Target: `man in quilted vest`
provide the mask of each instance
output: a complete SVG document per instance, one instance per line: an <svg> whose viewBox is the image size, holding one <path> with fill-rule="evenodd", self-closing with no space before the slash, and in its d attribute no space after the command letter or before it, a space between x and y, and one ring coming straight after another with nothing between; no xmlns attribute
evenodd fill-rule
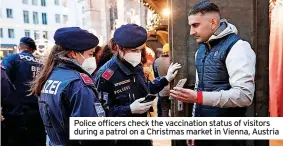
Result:
<svg viewBox="0 0 283 147"><path fill-rule="evenodd" d="M255 81L254 83L255 72L256 56L249 43L241 39L237 34L237 30L235 26L229 23L224 19L220 19L220 12L218 6L213 3L206 1L202 1L193 6L189 13L188 20L190 27L190 33L196 40L200 44L195 57L196 75L195 90L174 87L174 90L170 90L170 95L181 101L189 103L195 103L193 112L195 117L241 117L245 116L246 110L247 107L252 104L255 88ZM219 146L223 145L227 146L238 145L245 145L245 140L200 140L195 142L195 145L215 146Z"/></svg>

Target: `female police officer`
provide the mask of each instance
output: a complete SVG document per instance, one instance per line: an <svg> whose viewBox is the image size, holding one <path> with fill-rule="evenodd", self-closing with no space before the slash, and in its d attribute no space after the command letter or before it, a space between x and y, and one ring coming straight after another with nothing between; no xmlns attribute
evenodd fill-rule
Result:
<svg viewBox="0 0 283 147"><path fill-rule="evenodd" d="M56 31L54 37L55 45L45 63L43 69L32 85L32 92L38 96L39 96L39 107L42 119L48 136L50 140L48 145L105 145L103 141L83 141L75 140L73 141L69 140L69 117L101 117L106 115L99 101L96 90L94 88L94 84L90 76L96 67L95 58L93 57L94 47L96 47L99 41L97 37L85 30L83 30L77 27L68 27L66 28L61 28Z"/></svg>
<svg viewBox="0 0 283 147"><path fill-rule="evenodd" d="M166 76L156 79L152 82L146 83L143 70L140 65L141 61L141 49L145 47L144 45L147 39L147 33L145 29L135 24L126 24L128 25L123 25L115 31L114 36L114 41L117 45L118 51L118 55L114 57L102 66L95 74L94 80L95 80L98 90L102 93L103 97L107 101L109 108L109 116L118 117L146 117L148 111L153 104L153 101L149 102L143 103L147 94L155 94L161 91L168 83L174 79L177 73L178 69L180 69L181 65L176 63L171 65ZM137 145L141 146L145 146L152 145L150 140L118 140L116 145L133 146Z"/></svg>

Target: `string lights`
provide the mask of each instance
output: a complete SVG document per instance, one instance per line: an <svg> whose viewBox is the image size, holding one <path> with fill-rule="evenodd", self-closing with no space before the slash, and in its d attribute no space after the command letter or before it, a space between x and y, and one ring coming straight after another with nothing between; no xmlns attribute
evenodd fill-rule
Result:
<svg viewBox="0 0 283 147"><path fill-rule="evenodd" d="M146 28L148 29L146 30L153 30L158 27L161 23L162 17L151 7L153 6L148 5L150 4L144 1L146 0L140 0L140 1L143 5L144 6L148 8L149 10L153 12L153 13L152 17L150 21L150 25L149 23Z"/></svg>
<svg viewBox="0 0 283 147"><path fill-rule="evenodd" d="M154 9L149 5L150 4L144 1L145 0L140 0L141 3L150 10L154 12L155 13L156 13Z"/></svg>

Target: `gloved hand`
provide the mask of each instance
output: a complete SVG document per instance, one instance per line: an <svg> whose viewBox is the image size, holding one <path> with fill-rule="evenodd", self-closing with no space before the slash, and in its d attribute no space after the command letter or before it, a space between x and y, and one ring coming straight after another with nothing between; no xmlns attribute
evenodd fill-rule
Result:
<svg viewBox="0 0 283 147"><path fill-rule="evenodd" d="M169 67L167 72L166 79L170 82L175 78L178 72L178 68L179 70L181 68L181 64L177 63L173 64L172 62Z"/></svg>
<svg viewBox="0 0 283 147"><path fill-rule="evenodd" d="M145 103L140 103L145 100L145 98L141 98L136 100L130 105L130 107L132 114L141 114L147 112L152 105L153 105L154 101L147 102Z"/></svg>

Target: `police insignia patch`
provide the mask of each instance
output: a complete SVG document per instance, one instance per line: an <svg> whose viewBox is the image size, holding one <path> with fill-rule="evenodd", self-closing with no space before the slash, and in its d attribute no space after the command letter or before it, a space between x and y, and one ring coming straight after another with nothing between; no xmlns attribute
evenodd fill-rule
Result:
<svg viewBox="0 0 283 147"><path fill-rule="evenodd" d="M103 74L102 77L107 80L109 80L112 76L114 73L111 69L107 69Z"/></svg>
<svg viewBox="0 0 283 147"><path fill-rule="evenodd" d="M115 87L118 86L125 84L130 83L130 79L122 81L118 83L115 83L114 85Z"/></svg>
<svg viewBox="0 0 283 147"><path fill-rule="evenodd" d="M108 93L104 92L103 93L103 100L107 101L105 102L108 103Z"/></svg>
<svg viewBox="0 0 283 147"><path fill-rule="evenodd" d="M93 85L94 83L91 78L87 75L83 73L80 73L80 75L82 79L85 84L89 84Z"/></svg>
<svg viewBox="0 0 283 147"><path fill-rule="evenodd" d="M94 103L97 114L99 117L105 117L105 112L101 104L102 103Z"/></svg>

